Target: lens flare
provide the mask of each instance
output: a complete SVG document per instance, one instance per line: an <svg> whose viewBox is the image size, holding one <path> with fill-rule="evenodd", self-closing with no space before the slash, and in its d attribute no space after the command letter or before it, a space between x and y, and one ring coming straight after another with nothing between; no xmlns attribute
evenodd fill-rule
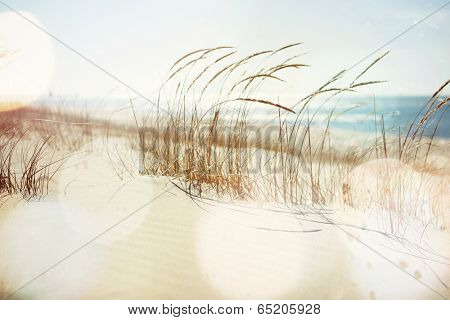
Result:
<svg viewBox="0 0 450 320"><path fill-rule="evenodd" d="M334 230L324 225L325 230L318 232L301 232L309 228L317 228L317 225L300 222L292 215L281 215L255 208L247 208L240 212L221 207L214 208L209 214L202 217L197 230L197 248L198 262L208 278L212 286L227 298L240 299L268 299L298 297L307 298L340 298L343 294L347 255L340 244L338 236Z"/></svg>
<svg viewBox="0 0 450 320"><path fill-rule="evenodd" d="M0 111L5 111L15 109L27 104L31 103L47 93L48 87L53 75L55 64L54 52L49 37L35 26L16 13L12 12L0 13ZM41 23L32 14L25 12L20 12L29 20L42 27Z"/></svg>

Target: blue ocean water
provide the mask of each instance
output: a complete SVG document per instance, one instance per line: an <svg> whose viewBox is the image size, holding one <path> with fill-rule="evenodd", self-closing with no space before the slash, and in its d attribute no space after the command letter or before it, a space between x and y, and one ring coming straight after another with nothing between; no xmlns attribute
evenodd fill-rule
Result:
<svg viewBox="0 0 450 320"><path fill-rule="evenodd" d="M400 133L405 134L412 122L420 120L424 113L424 107L430 97L424 96L386 96L382 97L353 97L331 100L319 106L311 106L310 115L315 114L311 124L315 126L326 126L331 113L330 128L342 129L354 131L370 132L381 131L381 120L383 116L385 130L387 134L398 134L400 128ZM90 100L66 99L65 104L79 107L109 115L117 110L128 109L129 116L131 116L130 100L126 99ZM436 137L450 139L450 113L445 111L447 107L443 107L431 117L424 135L431 135L440 119L436 132ZM267 106L251 106L248 119L259 124L266 124L277 120L278 109ZM133 102L134 111L151 112L152 108L147 101L137 101ZM46 99L43 104L61 105L61 100L53 99ZM294 114L286 119L292 122L295 118ZM126 112L121 112L118 117L126 116ZM231 117L233 111L229 110Z"/></svg>
<svg viewBox="0 0 450 320"><path fill-rule="evenodd" d="M430 97L420 96L400 96L396 97L355 97L339 99L327 102L318 106L312 106L309 111L313 126L325 127L330 119L330 128L373 133L376 131L381 132L383 121L386 134L391 134L398 135L399 130L402 135L406 134L408 130L413 122L418 123L426 111L425 107ZM450 139L450 112L445 112L447 107L443 107L430 118L424 132L424 136L431 136L436 128L435 136L437 137ZM260 108L257 115L250 115L251 118L257 119L261 123L276 116L276 111L268 110L264 108ZM288 121L294 121L296 115L288 116ZM445 98L441 98L438 102L443 100Z"/></svg>
<svg viewBox="0 0 450 320"><path fill-rule="evenodd" d="M331 127L361 131L372 132L376 129L380 132L381 126L381 121L383 118L386 133L398 134L399 128L401 133L405 134L413 121L419 122L426 111L425 107L430 97L421 97L403 96L401 97L385 97L347 98L340 102L339 106L335 111L336 116L331 118ZM432 115L427 123L427 127L425 131L425 135L431 135L434 131L437 124L436 136L443 138L450 138L450 113L445 112L447 107L443 107ZM330 113L327 107L321 114Z"/></svg>

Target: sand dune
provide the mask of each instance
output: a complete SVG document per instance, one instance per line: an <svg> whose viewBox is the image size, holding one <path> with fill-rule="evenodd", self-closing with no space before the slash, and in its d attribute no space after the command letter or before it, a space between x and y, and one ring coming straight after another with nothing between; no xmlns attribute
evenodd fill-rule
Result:
<svg viewBox="0 0 450 320"><path fill-rule="evenodd" d="M450 238L449 233L429 227L425 230L416 221L410 221L406 232L396 238L381 233L380 214L360 214L339 208L330 208L318 213L305 207L288 210L281 205L249 203L222 203L211 201L194 202L165 178L142 177L138 175L136 155L129 151L107 154L104 140L87 146L66 162L55 181L50 194L45 200L27 202L12 198L0 208L0 276L3 294L7 295L20 288L11 298L54 299L277 299L332 299L449 298L450 270L448 253Z"/></svg>

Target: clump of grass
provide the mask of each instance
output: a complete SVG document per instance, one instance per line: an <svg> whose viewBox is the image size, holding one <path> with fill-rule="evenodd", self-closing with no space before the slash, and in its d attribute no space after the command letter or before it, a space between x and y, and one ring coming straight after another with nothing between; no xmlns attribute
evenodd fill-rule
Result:
<svg viewBox="0 0 450 320"><path fill-rule="evenodd" d="M328 196L321 185L322 163L331 158L331 152L325 148L329 133L327 128L320 139L311 137L312 122L315 115L310 113L310 106L317 97L327 94L333 96L378 82L355 82L376 63L378 59L357 76L351 83L343 87L332 87L346 72L341 72L314 92L290 107L272 98L266 97L259 93L266 83L285 83L282 75L295 71L300 72L309 65L297 61L302 54L283 55L299 47L300 42L277 49L260 51L237 59L235 49L225 46L194 51L182 57L172 66L160 91L155 112L140 130L140 139L145 141L141 149L145 164L144 173L177 177L190 193L199 195L210 191L240 199L263 197L275 201L290 201L294 203L302 203L308 200L314 203L324 203ZM267 137L249 118L256 108L272 108L277 121L270 123ZM256 167L253 154L256 148L260 159Z"/></svg>
<svg viewBox="0 0 450 320"><path fill-rule="evenodd" d="M381 136L377 133L373 142L350 147L345 147L336 143L330 128L331 119L336 116L336 109L332 108L322 127L313 126L313 122L323 106L340 96L383 81L363 80L364 76L385 57L387 53L377 58L349 81L348 71L344 70L338 73L313 92L299 99L297 103L281 103L277 98L264 95L263 86L286 83L282 76L294 72L300 72L309 65L297 60L303 55L290 53L301 45L293 44L278 49L260 51L237 59L237 50L226 46L197 50L183 56L172 66L160 90L155 109L139 124L136 119L139 135L139 146L141 154L141 174L162 175L176 178L180 187L193 196L202 196L213 193L223 198L283 202L292 205L308 205L319 206L344 200L344 204L356 206L352 199L356 187L347 183L348 174L363 163L376 159L394 158L414 168L422 165L421 176L433 171L427 161L434 147L433 142L440 119L435 119L444 115L438 112L448 105L448 98L439 99L448 82L436 92L406 132L399 131L398 138L387 134L383 115L379 116L374 112L376 127L380 129ZM400 192L406 192L407 179L400 177L392 187L379 189L381 206L400 213L405 210L405 206L392 207L392 197L401 202L407 201ZM272 109L275 120L268 124L253 122L254 111L258 108ZM424 134L433 125L431 137Z"/></svg>
<svg viewBox="0 0 450 320"><path fill-rule="evenodd" d="M86 117L90 117L87 113L80 115L72 114L61 109L52 110L44 107L34 108L22 106L12 108L9 103L0 113L0 196L16 194L21 194L24 199L39 198L48 194L50 182L62 165L64 158L92 139L92 128L86 125ZM65 155L55 160L55 154Z"/></svg>
<svg viewBox="0 0 450 320"><path fill-rule="evenodd" d="M0 138L0 195L3 196L19 193L26 199L37 197L42 197L48 193L49 184L53 177L59 167L54 168L58 161L53 161L53 156L48 154L48 144L49 138L35 142L32 140L26 141L25 134L20 133L14 125L6 129L3 127Z"/></svg>

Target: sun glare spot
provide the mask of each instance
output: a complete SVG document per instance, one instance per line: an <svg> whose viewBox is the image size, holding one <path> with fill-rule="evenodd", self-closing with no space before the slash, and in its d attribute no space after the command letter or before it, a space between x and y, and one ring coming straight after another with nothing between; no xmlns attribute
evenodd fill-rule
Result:
<svg viewBox="0 0 450 320"><path fill-rule="evenodd" d="M0 13L0 111L6 111L19 108L21 106L31 103L46 93L54 71L55 60L52 45L48 36L36 27L22 17L12 12ZM35 23L41 26L40 22L31 14L22 12L23 15Z"/></svg>
<svg viewBox="0 0 450 320"><path fill-rule="evenodd" d="M70 229L61 214L62 208L60 203L50 201L23 203L10 212L0 226L0 277L4 282L6 292L11 292L18 288L43 270L69 253L83 243L83 239L75 232ZM38 281L18 292L12 298L46 298L53 295L63 298L78 298L91 291L90 283L98 276L96 267L103 264L103 256L97 251L93 252L94 247L80 253L68 263L63 263L54 270Z"/></svg>
<svg viewBox="0 0 450 320"><path fill-rule="evenodd" d="M218 207L209 214L202 217L198 227L197 249L198 261L203 271L207 276L212 286L228 298L239 299L254 299L285 298L293 295L297 297L319 297L336 298L341 296L343 284L339 279L343 279L345 255L340 248L338 238L333 229L322 232L305 233L301 232L303 226L292 216L287 216L266 212L253 208L245 209L251 214L241 213L225 208Z"/></svg>

